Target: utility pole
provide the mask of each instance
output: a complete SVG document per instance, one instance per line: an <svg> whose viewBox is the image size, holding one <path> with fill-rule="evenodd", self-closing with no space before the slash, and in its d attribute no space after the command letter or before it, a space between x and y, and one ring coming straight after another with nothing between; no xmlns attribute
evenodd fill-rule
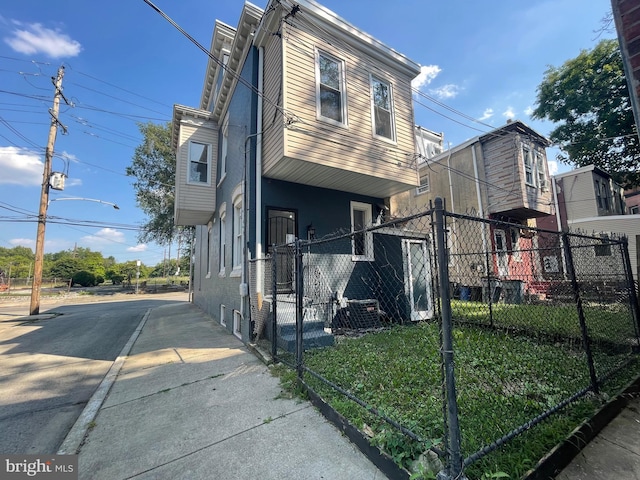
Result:
<svg viewBox="0 0 640 480"><path fill-rule="evenodd" d="M64 66L61 66L58 70L56 78L51 77L55 87L55 91L53 101L53 106L49 111L51 117L51 121L45 155L42 189L40 201L35 252L33 279L30 306L30 315L35 315L39 314L40 304L40 293L42 281L44 253L45 232L47 211L49 198L49 191L52 160L54 152L54 148L57 132L59 125L66 133L66 128L60 122L58 118L60 98L62 98L68 103L62 92L62 82L64 75Z"/></svg>

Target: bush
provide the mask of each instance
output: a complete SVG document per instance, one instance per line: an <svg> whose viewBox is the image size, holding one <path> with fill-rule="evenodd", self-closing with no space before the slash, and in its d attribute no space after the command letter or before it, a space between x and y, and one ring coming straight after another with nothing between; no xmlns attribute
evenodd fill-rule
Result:
<svg viewBox="0 0 640 480"><path fill-rule="evenodd" d="M114 285L118 285L122 283L124 279L124 275L117 274L113 274L112 276L111 274L111 280L113 284Z"/></svg>
<svg viewBox="0 0 640 480"><path fill-rule="evenodd" d="M96 285L99 285L104 283L105 282L105 278L103 276L99 275L97 275L96 278Z"/></svg>
<svg viewBox="0 0 640 480"><path fill-rule="evenodd" d="M72 286L77 285L84 287L89 287L94 286L98 283L96 281L96 277L93 273L86 271L79 271L74 274L72 278Z"/></svg>

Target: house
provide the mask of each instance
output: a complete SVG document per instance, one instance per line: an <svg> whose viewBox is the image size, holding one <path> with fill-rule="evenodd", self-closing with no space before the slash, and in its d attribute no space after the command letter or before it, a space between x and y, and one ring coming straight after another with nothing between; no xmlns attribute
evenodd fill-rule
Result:
<svg viewBox="0 0 640 480"><path fill-rule="evenodd" d="M250 276L251 263L270 254L273 245L281 245L299 238L321 237L346 226L355 231L373 223L384 211L386 198L419 185L415 162L414 116L410 81L420 72L420 66L312 0L301 0L290 8L276 0L269 0L264 10L246 2L236 28L216 20L199 107L174 106L172 141L177 157L175 216L176 225L196 225L193 301L245 342L251 340L253 330L249 292L260 299L265 275ZM354 266L371 261L375 255L373 243L356 235L345 253ZM276 292L284 294L294 291L293 260L284 257L277 266Z"/></svg>
<svg viewBox="0 0 640 480"><path fill-rule="evenodd" d="M452 227L456 242L451 246L453 253L490 251L494 254L490 265L480 264L452 270L451 281L470 287L478 288L491 279L514 281L512 287L522 291L524 280L530 281L542 269L520 251L533 249L537 240L526 234L526 227L535 225L534 218L552 215L552 195L545 148L551 143L547 139L520 121L511 121L505 125L461 144L430 158L421 156L418 166L420 183L419 187L395 195L390 199L391 216L400 216L407 212L428 209L437 196L444 199L446 210L453 213L488 219L503 221L504 225L482 227L478 232L456 231L456 225Z"/></svg>
<svg viewBox="0 0 640 480"><path fill-rule="evenodd" d="M623 188L615 182L609 174L594 165L591 165L553 176L554 202L557 206L557 214L553 217L539 220L538 226L542 228L579 232L589 235L601 235L606 245L606 238L613 237L627 236L629 241L629 253L633 275L636 281L640 262L638 257L640 238L640 215L627 213ZM614 261L611 250L605 245L601 248L589 250L599 261L602 271L606 271L607 261Z"/></svg>

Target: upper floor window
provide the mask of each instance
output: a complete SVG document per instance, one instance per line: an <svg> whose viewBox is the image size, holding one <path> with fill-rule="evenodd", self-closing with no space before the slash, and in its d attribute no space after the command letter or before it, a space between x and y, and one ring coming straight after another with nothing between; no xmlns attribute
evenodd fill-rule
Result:
<svg viewBox="0 0 640 480"><path fill-rule="evenodd" d="M242 255L243 251L242 232L242 223L243 219L242 210L242 196L238 196L234 198L233 207L233 222L232 255L232 265L234 272L239 271L242 266Z"/></svg>
<svg viewBox="0 0 640 480"><path fill-rule="evenodd" d="M372 205L359 202L351 202L351 229L353 233L352 238L352 260L373 260L373 240L372 233L364 230L368 227L372 225Z"/></svg>
<svg viewBox="0 0 640 480"><path fill-rule="evenodd" d="M228 147L229 125L228 112L224 118L221 131L221 146L220 161L220 171L218 183L219 183L225 178L226 174L227 165Z"/></svg>
<svg viewBox="0 0 640 480"><path fill-rule="evenodd" d="M188 153L189 161L188 183L209 184L211 156L211 145L194 142L189 142L189 151Z"/></svg>
<svg viewBox="0 0 640 480"><path fill-rule="evenodd" d="M420 186L416 188L416 193L418 194L425 193L430 191L430 180L429 173L428 171L424 171L419 173Z"/></svg>
<svg viewBox="0 0 640 480"><path fill-rule="evenodd" d="M380 137L395 141L395 134L393 108L392 93L391 85L388 83L371 75L371 94L372 106L373 128L374 135Z"/></svg>
<svg viewBox="0 0 640 480"><path fill-rule="evenodd" d="M525 175L525 181L526 185L539 188L544 191L546 191L548 187L547 177L545 165L545 157L543 153L539 151L534 151L531 146L522 144L523 163Z"/></svg>
<svg viewBox="0 0 640 480"><path fill-rule="evenodd" d="M637 205L629 207L629 214L639 214L640 212L640 206Z"/></svg>
<svg viewBox="0 0 640 480"><path fill-rule="evenodd" d="M219 275L224 275L226 272L226 203L221 206L220 212L219 223Z"/></svg>
<svg viewBox="0 0 640 480"><path fill-rule="evenodd" d="M335 124L344 126L347 124L346 117L346 102L344 68L344 62L322 51L316 51L316 88L317 114L318 118Z"/></svg>

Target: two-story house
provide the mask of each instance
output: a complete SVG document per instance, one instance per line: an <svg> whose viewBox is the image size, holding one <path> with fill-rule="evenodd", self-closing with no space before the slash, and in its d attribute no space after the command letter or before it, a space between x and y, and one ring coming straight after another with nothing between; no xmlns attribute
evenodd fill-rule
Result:
<svg viewBox="0 0 640 480"><path fill-rule="evenodd" d="M591 165L553 176L554 202L557 206L557 215L539 222L539 227L567 231L580 232L590 235L600 235L605 238L612 235L619 236L626 235L629 241L629 252L634 278L637 278L640 261L637 255L640 238L640 215L628 215L623 188L615 182L609 174L593 165ZM593 255L597 255L602 271L606 271L607 260L611 255L611 250L607 247L592 250Z"/></svg>
<svg viewBox="0 0 640 480"><path fill-rule="evenodd" d="M514 282L514 288L522 289L522 282L531 279L534 271L541 269L539 265L533 265L529 257L520 253L524 250L530 250L536 240L527 235L521 235L527 226L533 226L536 218L552 214L552 193L545 148L551 143L545 137L520 121L512 121L499 128L471 139L431 158L421 156L418 166L420 185L416 188L391 197L391 216L401 216L407 212L427 209L437 196L444 199L446 209L451 212L470 216L503 221L512 226L485 226L477 235L455 230L456 226L451 226L456 239L451 246L453 253L490 251L493 256L492 266L477 264L471 272L467 267L460 275L453 274L452 281L472 287L477 286L491 278Z"/></svg>
<svg viewBox="0 0 640 480"><path fill-rule="evenodd" d="M196 225L194 284L194 302L243 340L251 339L251 321L248 299L249 263L268 254L272 245L280 245L297 238L320 237L350 225L354 231L373 223L385 206L385 198L419 185L415 165L414 121L410 81L420 72L420 66L312 0L301 0L293 4L270 0L264 10L246 2L236 28L218 21L215 25L199 108L174 106L173 142L177 158L175 217L177 225ZM277 266L277 291L286 292L294 289L292 263L285 260ZM348 257L355 264L371 260L373 246L369 241L352 241Z"/></svg>

